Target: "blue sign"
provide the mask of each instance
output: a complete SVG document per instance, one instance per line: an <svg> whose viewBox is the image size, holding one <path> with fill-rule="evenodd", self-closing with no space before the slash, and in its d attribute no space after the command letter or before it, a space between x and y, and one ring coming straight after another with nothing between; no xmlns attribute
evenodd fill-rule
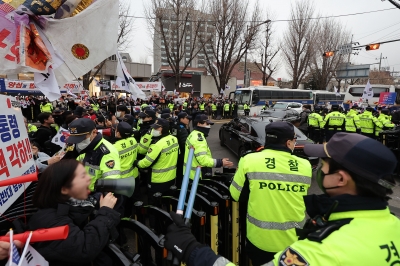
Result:
<svg viewBox="0 0 400 266"><path fill-rule="evenodd" d="M390 105L394 105L395 103L396 98L397 94L396 92L382 92L381 94L380 92L379 104Z"/></svg>
<svg viewBox="0 0 400 266"><path fill-rule="evenodd" d="M6 91L5 80L6 79L0 78L0 90L1 92L5 92Z"/></svg>

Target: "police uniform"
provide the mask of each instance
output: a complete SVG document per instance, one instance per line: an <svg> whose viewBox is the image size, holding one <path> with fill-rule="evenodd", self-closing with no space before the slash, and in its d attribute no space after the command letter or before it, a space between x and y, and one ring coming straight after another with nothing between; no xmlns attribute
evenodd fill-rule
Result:
<svg viewBox="0 0 400 266"><path fill-rule="evenodd" d="M177 171L177 175L176 184L179 188L182 182L183 174L183 168L185 152L185 147L186 141L190 132L187 125L184 124L180 122L181 119L186 117L190 120L193 118L187 114L188 113L182 112L178 114L177 134L176 136L178 140L179 145L179 149L180 151L178 157L178 161L177 165L178 165Z"/></svg>
<svg viewBox="0 0 400 266"><path fill-rule="evenodd" d="M314 112L309 115L307 119L308 119L308 127L309 135L310 139L318 143L322 143L323 139L322 140L323 137L321 133L321 124L323 123L323 119L321 115L316 111L320 109L315 109Z"/></svg>
<svg viewBox="0 0 400 266"><path fill-rule="evenodd" d="M376 132L376 137L379 137L379 133L383 130L393 129L395 126L391 121L391 116L384 113L389 113L389 110L387 109L383 109L379 117L378 116L378 121L381 122L381 123L383 127L377 127Z"/></svg>
<svg viewBox="0 0 400 266"><path fill-rule="evenodd" d="M363 113L359 115L360 123L361 134L372 138L375 138L375 133L377 128L382 128L383 126L381 122L375 117L372 114L372 109L371 107L367 107L367 108Z"/></svg>
<svg viewBox="0 0 400 266"><path fill-rule="evenodd" d="M127 122L121 122L117 125L117 129L121 136L121 139L117 140L114 144L114 146L117 150L119 154L121 166L121 178L135 177L136 179L138 176L138 169L133 165L135 160L137 159L137 149L138 145L135 139L132 137L133 131L131 127Z"/></svg>
<svg viewBox="0 0 400 266"><path fill-rule="evenodd" d="M224 105L224 118L227 119L229 118L229 114L230 104L226 102Z"/></svg>
<svg viewBox="0 0 400 266"><path fill-rule="evenodd" d="M337 105L333 105L332 107L332 111L328 114L325 116L324 120L321 125L321 128L325 128L325 141L329 141L329 140L336 132L340 131L344 131L345 126L345 122L346 116L338 111L339 106Z"/></svg>
<svg viewBox="0 0 400 266"><path fill-rule="evenodd" d="M151 126L154 122L155 118L155 113L153 110L147 109L143 112L139 113L139 117L143 119L143 118L148 117L152 117L152 120L148 121L142 123L140 127L140 139L138 147L138 154L143 155L145 155L151 143L152 138L151 131ZM144 157L140 156L139 156L140 159Z"/></svg>
<svg viewBox="0 0 400 266"><path fill-rule="evenodd" d="M259 152L248 154L240 159L237 171L230 187L231 196L236 201L248 201L247 220L247 253L254 265L260 265L271 260L274 254L297 240L295 228L302 228L306 221L303 199L311 184L312 169L308 160L292 155L290 150L286 146L276 144ZM295 136L294 127L286 122L275 122L267 125L265 129L267 136L280 140L293 140Z"/></svg>
<svg viewBox="0 0 400 266"><path fill-rule="evenodd" d="M27 129L28 127L28 133L35 132L38 130L36 126L32 124L28 124Z"/></svg>
<svg viewBox="0 0 400 266"><path fill-rule="evenodd" d="M345 128L346 132L352 133L356 133L360 128L360 121L357 110L355 108L357 107L352 107L346 115L345 122Z"/></svg>
<svg viewBox="0 0 400 266"><path fill-rule="evenodd" d="M249 116L250 111L250 107L246 102L243 107L244 109L245 116Z"/></svg>
<svg viewBox="0 0 400 266"><path fill-rule="evenodd" d="M400 265L400 255L398 251L400 247L400 220L390 213L387 201L377 197L344 194L331 197L327 195L316 196L312 195L305 197L307 209L316 213L309 213L311 218L315 215L324 215L319 210L328 210L335 200L339 202L326 223L319 228L315 227L303 236L303 240L298 241L276 254L275 259L266 265L271 266L284 265L282 261L288 265ZM375 140L356 134L338 133L325 146L319 145L305 145L305 153L310 156L330 157L339 164L361 177L369 180L379 186L389 188L393 186L383 178L392 174L397 164L396 158L391 151Z"/></svg>
<svg viewBox="0 0 400 266"><path fill-rule="evenodd" d="M152 193L159 192L163 193L168 190L173 183L176 176L177 160L178 159L179 147L178 140L173 136L168 134L169 124L165 119L158 118L155 123L150 126L154 129L161 127L168 132L163 132L163 135L159 137L153 137L151 144L145 157L136 164L140 168L147 168L151 169L151 179L150 190Z"/></svg>
<svg viewBox="0 0 400 266"><path fill-rule="evenodd" d="M120 122L117 126L117 130L122 138L117 140L114 144L114 147L118 150L121 166L121 178L126 178L135 177L135 189L133 194L131 198L124 196L125 217L130 217L134 208L134 202L141 200L140 193L140 185L138 168L136 167L135 162L137 158L137 149L138 145L134 137L132 137L133 131L131 125L125 122Z"/></svg>
<svg viewBox="0 0 400 266"><path fill-rule="evenodd" d="M40 106L40 110L43 114L43 112L52 113L53 109L53 105L50 103L49 102L45 102L46 103L42 103Z"/></svg>
<svg viewBox="0 0 400 266"><path fill-rule="evenodd" d="M204 112L205 108L205 103L203 102L199 104L199 110L202 112Z"/></svg>
<svg viewBox="0 0 400 266"><path fill-rule="evenodd" d="M213 159L210 149L206 140L206 135L199 130L203 130L199 127L195 127L193 131L188 135L185 145L185 152L183 169L183 173L185 173L187 160L189 155L190 148L193 147L195 148L190 174L190 178L194 180L195 173L198 166L202 167L200 178L204 176L204 174L211 173L211 168L216 167L222 167L222 159ZM210 125L215 124L209 120L207 116L203 114L198 114L194 120L194 124L197 125L198 122L202 123L205 122Z"/></svg>
<svg viewBox="0 0 400 266"><path fill-rule="evenodd" d="M118 152L113 145L104 139L99 132L97 135L86 148L79 152L78 160L83 163L87 172L91 177L91 182L89 188L93 191L96 180L101 178L112 179L119 179L121 174L120 169L120 161ZM91 120L87 118L81 118L73 121L69 126L70 135L65 142L77 145L84 140L87 134L90 134L95 128L95 123Z"/></svg>
<svg viewBox="0 0 400 266"><path fill-rule="evenodd" d="M93 111L97 112L99 110L100 106L98 103L92 103L91 106L93 110Z"/></svg>

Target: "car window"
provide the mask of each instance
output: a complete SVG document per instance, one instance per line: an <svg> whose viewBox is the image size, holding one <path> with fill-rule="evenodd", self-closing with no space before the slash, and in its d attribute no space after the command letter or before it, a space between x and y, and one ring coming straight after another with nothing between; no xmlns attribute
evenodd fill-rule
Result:
<svg viewBox="0 0 400 266"><path fill-rule="evenodd" d="M277 109L286 109L287 108L287 104L285 103L275 103L272 108Z"/></svg>
<svg viewBox="0 0 400 266"><path fill-rule="evenodd" d="M293 104L293 108L300 108L301 106L301 104L295 103Z"/></svg>

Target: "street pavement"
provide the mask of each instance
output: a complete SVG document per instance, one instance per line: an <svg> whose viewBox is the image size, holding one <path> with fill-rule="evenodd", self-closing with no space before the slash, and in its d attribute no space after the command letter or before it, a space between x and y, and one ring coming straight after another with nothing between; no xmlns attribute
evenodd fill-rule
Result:
<svg viewBox="0 0 400 266"><path fill-rule="evenodd" d="M231 152L228 148L220 146L219 137L218 133L220 128L223 123L229 122L229 120L213 120L214 124L211 129L209 136L207 139L209 145L213 156L213 158L229 158L233 162L235 167L237 167L239 159L236 155ZM396 216L400 218L400 188L398 185L393 189L394 193L391 196L392 199L389 201L389 205L391 212L395 214ZM316 180L312 178L312 183L310 188L308 191L309 194L322 194L322 192L318 186ZM396 180L399 185L400 179ZM223 170L215 168L214 170Z"/></svg>

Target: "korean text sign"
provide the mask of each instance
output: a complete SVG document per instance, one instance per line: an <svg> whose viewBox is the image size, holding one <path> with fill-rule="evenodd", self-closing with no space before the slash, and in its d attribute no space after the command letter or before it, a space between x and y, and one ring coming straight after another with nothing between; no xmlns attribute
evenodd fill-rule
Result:
<svg viewBox="0 0 400 266"><path fill-rule="evenodd" d="M0 95L0 106L2 106L2 110L0 113L0 180L5 180L31 173L35 173L36 169L27 132L21 111L17 103L13 97ZM23 192L29 183L19 184L6 187L0 187L0 213L4 213Z"/></svg>
<svg viewBox="0 0 400 266"><path fill-rule="evenodd" d="M397 94L396 92L382 92L381 94L380 92L379 104L393 105L395 102Z"/></svg>

